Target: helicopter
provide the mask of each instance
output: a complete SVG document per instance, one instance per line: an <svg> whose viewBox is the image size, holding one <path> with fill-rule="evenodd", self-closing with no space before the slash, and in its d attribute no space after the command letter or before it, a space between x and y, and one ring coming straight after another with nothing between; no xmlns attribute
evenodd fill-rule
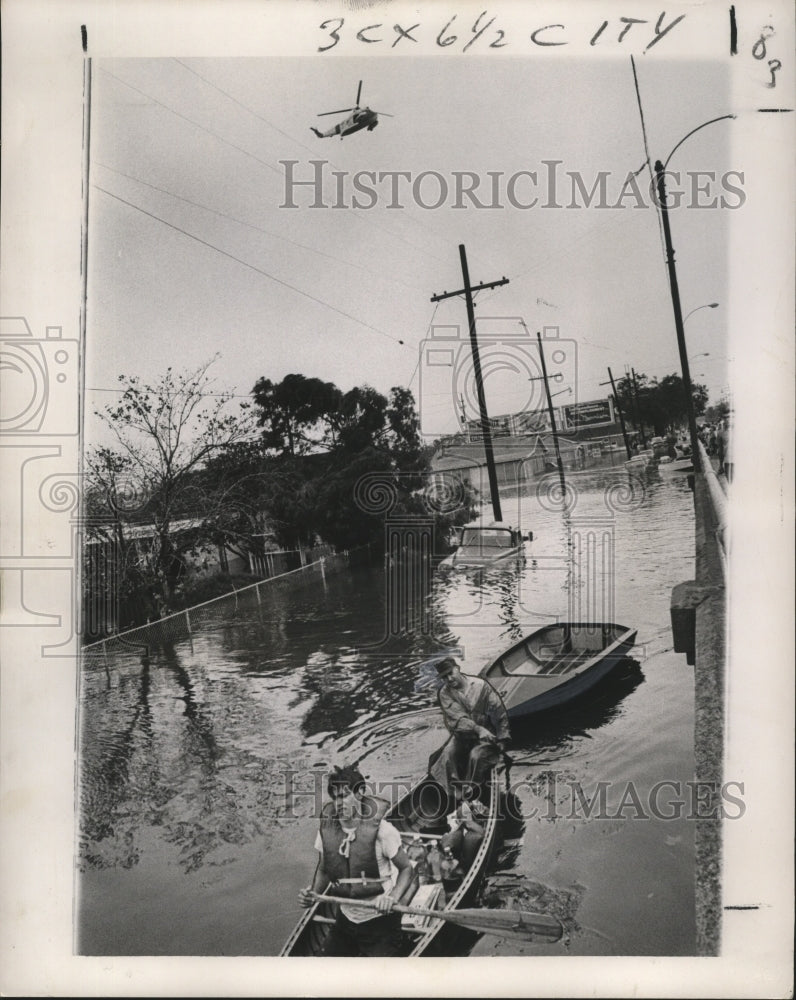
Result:
<svg viewBox="0 0 796 1000"><path fill-rule="evenodd" d="M311 131L320 138L332 137L339 135L341 139L364 128L371 132L377 126L379 113L391 118L395 116L382 112L378 112L367 107L361 108L359 103L361 94L362 84L360 79L358 88L355 106L351 108L318 114L320 116L353 112L350 116L325 133L311 126Z"/></svg>

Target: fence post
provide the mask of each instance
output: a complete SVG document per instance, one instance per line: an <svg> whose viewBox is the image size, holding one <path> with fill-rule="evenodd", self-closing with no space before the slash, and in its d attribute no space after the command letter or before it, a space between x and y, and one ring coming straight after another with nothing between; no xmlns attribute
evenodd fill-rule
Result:
<svg viewBox="0 0 796 1000"><path fill-rule="evenodd" d="M257 600L258 605L262 604L261 603L261 599L259 587L260 587L259 581L255 586L255 592Z"/></svg>
<svg viewBox="0 0 796 1000"><path fill-rule="evenodd" d="M192 634L191 629L191 625L189 612L186 609L185 614L186 624L189 635Z"/></svg>
<svg viewBox="0 0 796 1000"><path fill-rule="evenodd" d="M326 557L322 556L320 560L321 568L321 573L324 584L326 580L325 571L325 563Z"/></svg>

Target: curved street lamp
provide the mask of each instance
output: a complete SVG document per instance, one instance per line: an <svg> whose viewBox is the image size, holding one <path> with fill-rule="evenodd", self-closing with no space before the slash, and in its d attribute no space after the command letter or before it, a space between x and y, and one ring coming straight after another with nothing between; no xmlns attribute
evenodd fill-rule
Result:
<svg viewBox="0 0 796 1000"><path fill-rule="evenodd" d="M680 146L689 138L698 131L716 122L729 119L734 119L738 116L734 114L727 114L707 121L697 126L680 139L676 145L672 149L663 165L665 171L669 161Z"/></svg>
<svg viewBox="0 0 796 1000"><path fill-rule="evenodd" d="M735 118L735 115L728 114L707 121L699 125L686 134L673 148L664 162L657 160L654 167L666 250L666 260L669 276L675 322L686 400L686 404L694 468L697 472L701 470L696 421L692 395L692 388L684 330L684 321L682 313L674 257L674 249L672 244L665 181L666 166L679 147L691 136L700 130L718 121Z"/></svg>
<svg viewBox="0 0 796 1000"><path fill-rule="evenodd" d="M717 301L713 303L709 303L693 308L684 318L683 323L685 324L691 315L692 315L697 311L707 308L712 309L718 308L719 304Z"/></svg>

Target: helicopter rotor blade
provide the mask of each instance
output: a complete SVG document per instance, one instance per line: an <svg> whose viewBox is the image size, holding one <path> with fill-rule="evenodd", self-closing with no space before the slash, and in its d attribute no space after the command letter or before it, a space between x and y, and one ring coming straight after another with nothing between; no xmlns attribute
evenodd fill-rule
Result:
<svg viewBox="0 0 796 1000"><path fill-rule="evenodd" d="M350 108L346 109L342 109L323 113L319 113L318 116L323 116L335 114L341 114L356 110L356 108Z"/></svg>
<svg viewBox="0 0 796 1000"><path fill-rule="evenodd" d="M362 85L362 81L360 80L359 82L356 100L355 104L359 108L361 92Z"/></svg>
<svg viewBox="0 0 796 1000"><path fill-rule="evenodd" d="M371 109L375 114L384 116L389 117L395 117L395 115L376 110L377 109Z"/></svg>

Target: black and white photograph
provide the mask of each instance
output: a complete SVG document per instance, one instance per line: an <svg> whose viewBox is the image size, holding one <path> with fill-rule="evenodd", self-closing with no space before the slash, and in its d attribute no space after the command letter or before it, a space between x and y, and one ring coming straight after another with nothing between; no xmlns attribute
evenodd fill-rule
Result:
<svg viewBox="0 0 796 1000"><path fill-rule="evenodd" d="M330 2L152 5L133 1L111 5L8 4L4 36L2 365L3 597L3 991L23 995L297 995L792 996L793 868L793 11L784 4L450 3Z"/></svg>

